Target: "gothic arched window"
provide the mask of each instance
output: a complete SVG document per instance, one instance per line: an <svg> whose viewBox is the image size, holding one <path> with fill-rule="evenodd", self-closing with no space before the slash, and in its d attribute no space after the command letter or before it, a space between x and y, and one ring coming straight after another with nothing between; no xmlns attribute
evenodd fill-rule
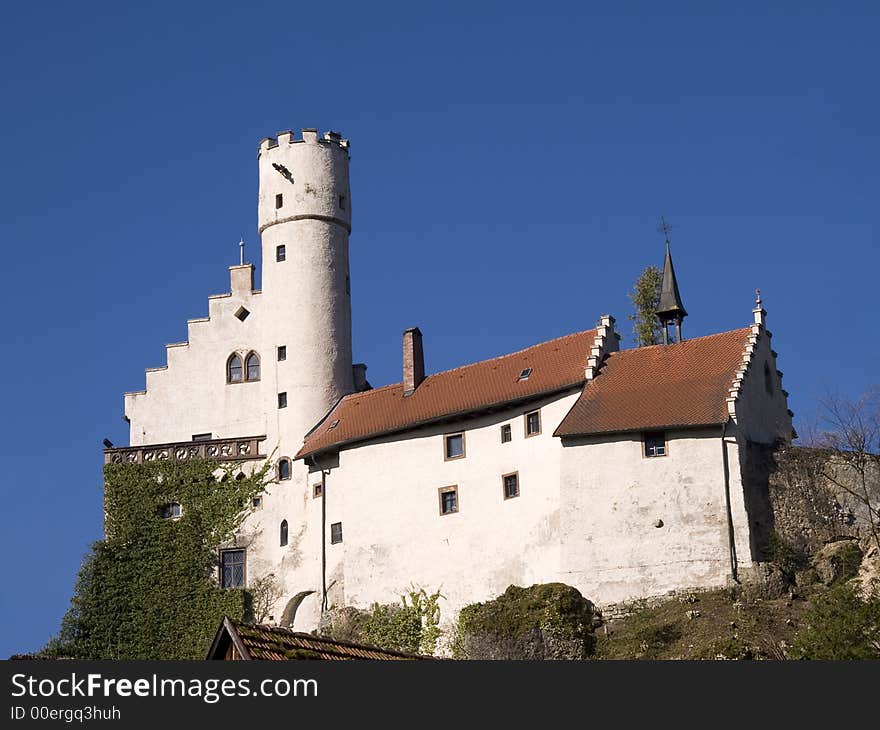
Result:
<svg viewBox="0 0 880 730"><path fill-rule="evenodd" d="M246 359L246 381L255 381L260 379L260 359L256 352L250 352Z"/></svg>
<svg viewBox="0 0 880 730"><path fill-rule="evenodd" d="M280 527L280 546L286 546L288 543L288 524L286 520L282 520Z"/></svg>
<svg viewBox="0 0 880 730"><path fill-rule="evenodd" d="M278 480L289 480L291 477L291 461L287 458L283 458L279 460L277 469L278 471Z"/></svg>
<svg viewBox="0 0 880 730"><path fill-rule="evenodd" d="M233 353L229 358L227 362L227 383L240 383L243 379L243 367L241 357L237 354Z"/></svg>

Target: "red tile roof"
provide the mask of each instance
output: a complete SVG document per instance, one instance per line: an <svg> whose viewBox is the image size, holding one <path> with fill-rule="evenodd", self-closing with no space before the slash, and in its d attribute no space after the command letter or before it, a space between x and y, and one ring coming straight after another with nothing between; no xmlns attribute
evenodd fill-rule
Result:
<svg viewBox="0 0 880 730"><path fill-rule="evenodd" d="M248 625L224 617L208 655L208 659L225 659L230 643L236 647L239 659L276 661L297 660L399 660L428 659L432 657L386 650L375 647L346 642L294 631L288 628L260 625Z"/></svg>
<svg viewBox="0 0 880 730"><path fill-rule="evenodd" d="M610 354L594 380L587 384L579 398L554 433L555 436L571 436L702 425L723 424L727 418L726 400L751 332L750 327L666 345L647 346Z"/></svg>
<svg viewBox="0 0 880 730"><path fill-rule="evenodd" d="M457 416L507 405L578 387L585 382L584 371L596 333L594 328L538 344L520 351L428 376L409 397L404 397L402 383L346 396L307 437L296 458L300 458L326 450ZM520 381L518 376L526 368L533 368L528 379Z"/></svg>

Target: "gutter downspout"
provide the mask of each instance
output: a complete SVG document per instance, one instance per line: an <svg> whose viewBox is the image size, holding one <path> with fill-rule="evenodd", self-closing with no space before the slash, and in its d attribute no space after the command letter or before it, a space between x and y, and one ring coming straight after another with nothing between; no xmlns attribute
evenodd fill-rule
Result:
<svg viewBox="0 0 880 730"><path fill-rule="evenodd" d="M730 481L729 464L726 439L727 431L730 420L729 418L723 424L721 436L722 459L723 467L725 500L725 504L727 519L730 566L732 578L736 583L739 583L736 551L734 535L734 531L730 497Z"/></svg>
<svg viewBox="0 0 880 730"><path fill-rule="evenodd" d="M322 570L322 598L321 607L322 613L328 609L327 600L326 567L327 563L326 554L326 477L330 472L321 468L321 512L322 516L321 525L322 547L321 552Z"/></svg>

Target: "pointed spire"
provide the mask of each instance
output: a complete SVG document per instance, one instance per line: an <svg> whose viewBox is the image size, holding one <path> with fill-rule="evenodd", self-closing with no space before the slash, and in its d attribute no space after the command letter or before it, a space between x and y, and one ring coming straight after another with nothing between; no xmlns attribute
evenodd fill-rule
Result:
<svg viewBox="0 0 880 730"><path fill-rule="evenodd" d="M687 314L681 300L671 255L669 241L666 241L666 251L663 272L661 289L658 306L656 313L660 319L672 319L677 317L683 319Z"/></svg>
<svg viewBox="0 0 880 730"><path fill-rule="evenodd" d="M681 327L682 322L687 313L681 300L671 255L669 241L667 236L666 241L666 249L661 288L656 314L663 327L664 344L669 344L668 324L673 321L676 326L676 342L682 341ZM668 230L668 226L664 222L664 229Z"/></svg>

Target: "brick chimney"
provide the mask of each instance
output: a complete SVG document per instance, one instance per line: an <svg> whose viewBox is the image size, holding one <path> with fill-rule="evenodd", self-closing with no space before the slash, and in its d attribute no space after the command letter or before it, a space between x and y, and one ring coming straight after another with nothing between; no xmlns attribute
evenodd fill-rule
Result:
<svg viewBox="0 0 880 730"><path fill-rule="evenodd" d="M422 334L417 326L404 331L403 336L403 382L404 388L403 395L408 396L412 394L425 377Z"/></svg>

